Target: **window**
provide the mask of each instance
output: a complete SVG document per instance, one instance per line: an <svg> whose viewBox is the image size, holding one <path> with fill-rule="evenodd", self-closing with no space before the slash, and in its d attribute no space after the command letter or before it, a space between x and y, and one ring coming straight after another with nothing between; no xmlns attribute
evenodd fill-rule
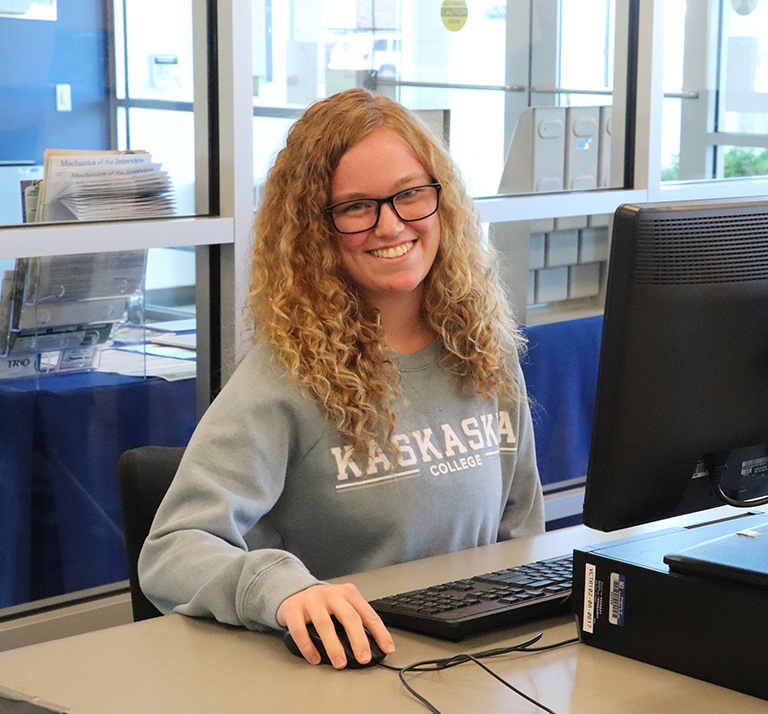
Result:
<svg viewBox="0 0 768 714"><path fill-rule="evenodd" d="M723 179L768 175L768 142L765 138L768 128L768 44L765 31L768 26L768 9L763 3L722 0L715 2L687 2L683 0L668 0L664 3L665 37L664 83L666 98L664 108L664 141L662 161L662 180L681 181Z"/></svg>

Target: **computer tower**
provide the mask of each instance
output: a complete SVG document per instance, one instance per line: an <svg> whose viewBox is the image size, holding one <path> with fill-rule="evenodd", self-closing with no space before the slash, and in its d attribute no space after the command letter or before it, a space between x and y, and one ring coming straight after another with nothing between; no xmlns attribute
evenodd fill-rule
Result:
<svg viewBox="0 0 768 714"><path fill-rule="evenodd" d="M768 699L768 677L766 673L766 649L768 642L768 589L735 583L723 579L673 573L664 562L664 556L724 535L768 523L768 517L762 514L748 514L691 527L680 527L576 549L574 553L573 597L580 638L583 643L764 699Z"/></svg>

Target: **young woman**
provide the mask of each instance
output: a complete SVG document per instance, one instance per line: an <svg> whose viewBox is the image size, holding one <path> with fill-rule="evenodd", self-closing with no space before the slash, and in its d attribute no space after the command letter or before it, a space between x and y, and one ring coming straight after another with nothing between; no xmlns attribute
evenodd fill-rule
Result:
<svg viewBox="0 0 768 714"><path fill-rule="evenodd" d="M412 114L392 100L356 88L315 103L293 127L270 172L255 227L250 308L254 324L254 345L199 424L141 555L140 570L143 590L162 611L209 617L254 629L288 628L308 662L320 661L305 627L313 622L335 667L347 664L331 618L343 624L359 662L370 660L366 628L385 653L395 649L390 634L353 584L327 585L323 579L543 531L543 510L528 407L517 355L520 344L483 243L474 207L448 154Z"/></svg>

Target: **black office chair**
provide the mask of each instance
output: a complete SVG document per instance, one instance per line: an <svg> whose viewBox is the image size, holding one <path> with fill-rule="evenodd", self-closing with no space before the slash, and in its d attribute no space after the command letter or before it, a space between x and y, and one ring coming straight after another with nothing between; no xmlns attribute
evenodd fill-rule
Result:
<svg viewBox="0 0 768 714"><path fill-rule="evenodd" d="M149 533L154 516L175 474L184 451L184 447L143 446L123 452L119 462L118 471L124 518L127 559L134 621L156 617L162 614L142 593L138 579L138 559L143 544Z"/></svg>

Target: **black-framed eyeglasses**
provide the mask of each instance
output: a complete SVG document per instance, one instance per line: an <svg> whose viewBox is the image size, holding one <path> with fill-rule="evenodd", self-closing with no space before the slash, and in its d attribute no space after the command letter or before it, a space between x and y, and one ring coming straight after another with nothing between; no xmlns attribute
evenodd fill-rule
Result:
<svg viewBox="0 0 768 714"><path fill-rule="evenodd" d="M372 230L378 224L382 206L388 203L400 220L407 222L417 221L433 215L437 211L442 187L440 183L434 183L413 187L400 191L386 198L364 198L342 202L329 207L324 210L330 217L336 231L341 234L352 234Z"/></svg>

